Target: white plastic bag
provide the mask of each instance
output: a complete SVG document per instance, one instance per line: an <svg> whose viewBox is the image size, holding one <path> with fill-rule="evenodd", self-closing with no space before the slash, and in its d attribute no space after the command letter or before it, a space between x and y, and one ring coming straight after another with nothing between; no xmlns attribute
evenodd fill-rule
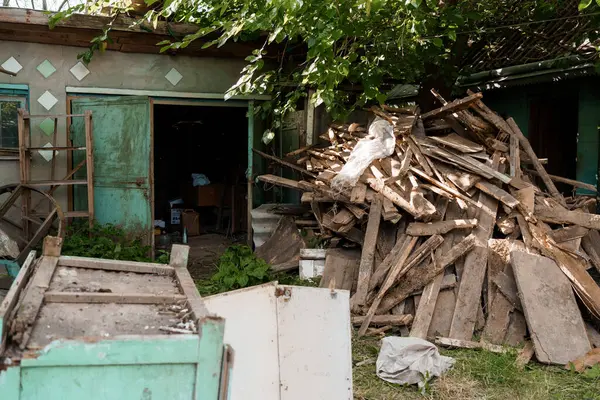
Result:
<svg viewBox="0 0 600 400"><path fill-rule="evenodd" d="M409 337L397 337L391 336L382 339L382 344L376 364L377 371L376 372L378 377L389 382L399 384L418 384L419 388L423 388L427 382L435 376L438 377L452 367L455 361L453 358L440 355L436 346L428 341L419 338Z"/></svg>
<svg viewBox="0 0 600 400"><path fill-rule="evenodd" d="M351 154L348 161L337 175L332 180L331 187L335 190L341 191L354 187L364 172L374 160L384 158L389 156L394 152L396 142L392 124L380 117L376 117L369 127L369 135L358 141Z"/></svg>

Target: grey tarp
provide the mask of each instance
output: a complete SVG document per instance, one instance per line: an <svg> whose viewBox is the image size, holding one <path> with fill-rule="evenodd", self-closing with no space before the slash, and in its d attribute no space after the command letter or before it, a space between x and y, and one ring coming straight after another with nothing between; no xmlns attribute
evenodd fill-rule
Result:
<svg viewBox="0 0 600 400"><path fill-rule="evenodd" d="M400 384L418 384L420 388L424 386L424 384L435 376L440 376L453 366L455 361L453 358L440 355L436 346L428 341L419 338L407 337L397 337L392 336L382 339L382 344L376 364L377 372L378 377L388 382Z"/></svg>

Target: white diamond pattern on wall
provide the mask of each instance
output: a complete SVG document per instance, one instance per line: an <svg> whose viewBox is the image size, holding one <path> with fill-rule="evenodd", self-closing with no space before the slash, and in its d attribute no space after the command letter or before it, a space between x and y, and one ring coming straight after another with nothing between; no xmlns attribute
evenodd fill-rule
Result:
<svg viewBox="0 0 600 400"><path fill-rule="evenodd" d="M38 152L48 163L54 156L55 151L51 150L38 150ZM51 143L47 143L42 147L49 148L47 147L52 147L52 145Z"/></svg>
<svg viewBox="0 0 600 400"><path fill-rule="evenodd" d="M22 66L14 57L10 57L9 59L4 62L1 66L1 67L10 72L12 72L16 74L20 71L21 71L23 67Z"/></svg>
<svg viewBox="0 0 600 400"><path fill-rule="evenodd" d="M46 135L50 136L53 134L54 130L54 120L50 118L46 118L45 120L40 123L39 127Z"/></svg>
<svg viewBox="0 0 600 400"><path fill-rule="evenodd" d="M50 111L58 101L49 91L47 91L39 97L37 101L47 110Z"/></svg>
<svg viewBox="0 0 600 400"><path fill-rule="evenodd" d="M75 78L79 81L81 81L90 74L90 72L87 68L82 62L79 62L73 66L70 70L70 71Z"/></svg>
<svg viewBox="0 0 600 400"><path fill-rule="evenodd" d="M165 76L166 79L174 86L175 86L180 82L183 77L175 68L172 68Z"/></svg>
<svg viewBox="0 0 600 400"><path fill-rule="evenodd" d="M56 73L56 69L50 61L46 59L41 63L36 68L44 78L50 77L55 71Z"/></svg>

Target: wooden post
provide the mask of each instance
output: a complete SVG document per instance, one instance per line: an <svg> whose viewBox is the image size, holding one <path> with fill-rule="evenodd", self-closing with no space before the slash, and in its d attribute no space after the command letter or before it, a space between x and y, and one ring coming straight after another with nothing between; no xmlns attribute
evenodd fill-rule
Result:
<svg viewBox="0 0 600 400"><path fill-rule="evenodd" d="M248 150L247 187L247 244L251 249L253 246L252 216L251 212L253 208L253 158L254 136L254 102L250 101L248 104Z"/></svg>
<svg viewBox="0 0 600 400"><path fill-rule="evenodd" d="M88 217L90 230L93 227L95 215L94 210L95 206L94 199L94 184L93 180L94 174L93 140L93 131L92 112L88 110L85 113L85 128L86 148L87 184L88 206Z"/></svg>

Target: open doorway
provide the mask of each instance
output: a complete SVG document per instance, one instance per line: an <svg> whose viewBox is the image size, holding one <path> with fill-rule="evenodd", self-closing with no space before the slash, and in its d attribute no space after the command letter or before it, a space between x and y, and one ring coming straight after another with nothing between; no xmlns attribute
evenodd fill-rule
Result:
<svg viewBox="0 0 600 400"><path fill-rule="evenodd" d="M247 149L248 124L246 114L248 108L155 103L153 108L154 134L154 207L155 230L157 249L182 240L185 232L190 249L190 271L195 278L204 278L210 273L209 268L226 247L235 242L244 242L246 238L247 191L245 174L248 166Z"/></svg>
<svg viewBox="0 0 600 400"><path fill-rule="evenodd" d="M576 180L577 155L578 103L577 92L566 87L559 91L552 87L553 91L549 91L531 96L530 105L529 139L534 150L539 158L548 158L549 162L545 167L549 174ZM558 183L556 189L569 196L573 190L572 186Z"/></svg>

